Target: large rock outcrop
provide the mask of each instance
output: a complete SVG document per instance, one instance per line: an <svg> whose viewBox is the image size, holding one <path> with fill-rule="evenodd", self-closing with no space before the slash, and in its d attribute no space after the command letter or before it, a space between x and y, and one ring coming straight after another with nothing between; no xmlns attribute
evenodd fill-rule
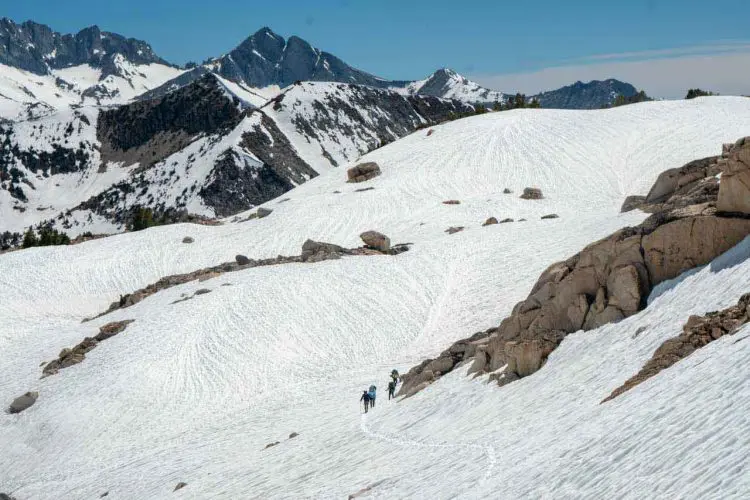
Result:
<svg viewBox="0 0 750 500"><path fill-rule="evenodd" d="M696 161L660 176L641 208L654 213L639 226L625 228L589 246L565 261L556 263L543 272L527 298L517 304L497 328L476 334L468 340L460 341L433 360L428 360L408 372L399 394L409 396L464 362L472 360L471 373L492 373L491 378L502 385L532 374L541 368L549 355L568 334L581 330L591 330L606 324L619 321L642 310L653 287L694 267L706 264L750 235L750 217L720 213L716 206L717 195L727 187L724 182L716 189L717 158Z"/></svg>
<svg viewBox="0 0 750 500"><path fill-rule="evenodd" d="M750 137L739 139L733 146L726 148L727 158L720 159L719 166L722 170L721 181L721 187L717 203L717 209L722 212L750 214Z"/></svg>

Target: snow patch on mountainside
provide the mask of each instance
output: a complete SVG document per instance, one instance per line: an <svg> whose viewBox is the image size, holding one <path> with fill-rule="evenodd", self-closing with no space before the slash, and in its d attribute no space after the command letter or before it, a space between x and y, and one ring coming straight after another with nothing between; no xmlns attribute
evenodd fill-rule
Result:
<svg viewBox="0 0 750 500"><path fill-rule="evenodd" d="M104 172L98 170L99 156L96 128L98 113L97 108L81 108L74 110L68 109L40 119L15 123L10 134L6 136L9 143L23 151L38 155L43 152L52 153L61 145L80 151L87 156L89 161L73 165L64 172L51 174L42 170L32 170L16 159L12 163L27 182L21 185L28 200L22 204L6 190L0 188L0 219L3 231L19 232L31 225L50 218L82 202L128 176L130 169L111 168Z"/></svg>
<svg viewBox="0 0 750 500"><path fill-rule="evenodd" d="M185 71L158 63L135 65L121 57L117 59L119 74L110 74L102 78L102 70L88 65L81 65L52 71L47 75L39 75L12 67L0 64L0 119L13 120L22 120L47 115L59 110L82 105L109 105L126 103L142 93L157 87L178 76Z"/></svg>

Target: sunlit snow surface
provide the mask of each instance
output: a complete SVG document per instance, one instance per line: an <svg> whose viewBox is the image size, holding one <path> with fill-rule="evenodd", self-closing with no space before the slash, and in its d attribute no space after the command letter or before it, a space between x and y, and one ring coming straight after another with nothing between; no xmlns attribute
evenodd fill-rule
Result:
<svg viewBox="0 0 750 500"><path fill-rule="evenodd" d="M40 392L38 403L19 415L0 414L0 489L19 498L118 498L341 498L374 484L364 497L414 498L746 498L750 492L750 385L747 380L750 328L721 339L606 405L599 402L643 365L661 342L680 333L687 316L733 305L750 284L750 239L707 267L661 290L645 311L616 325L569 336L539 373L502 388L465 377L461 368L409 400L388 403L385 388L391 368L403 371L459 339L497 324L529 291L542 269L623 226L640 223L645 213L618 214L625 195L645 193L661 171L719 151L720 144L750 133L750 99L712 98L685 102L648 103L611 110L585 112L524 110L476 117L417 132L363 158L379 162L384 174L366 184L376 189L357 193L341 169L331 170L266 205L274 211L266 218L215 227L174 225L63 247L34 249L0 255L0 404L32 389ZM360 231L381 230L395 242L414 242L411 252L394 257L352 257L319 263L256 268L170 289L89 324L80 320L103 310L114 300L161 277L231 260L238 252L254 258L297 253L307 237L355 247ZM40 364L97 332L98 326L119 319L136 319L126 330L88 353L84 362L40 381ZM364 418L358 405L360 391L373 382L380 388L377 407ZM526 185L543 189L546 199L526 202L517 197ZM480 227L488 216L528 221ZM201 287L213 291L185 302L171 303ZM466 225L462 233L446 235L445 228ZM555 212L560 219L542 221L539 216ZM461 205L442 205L445 199L461 199ZM180 480L188 485L172 494ZM180 243L189 234L195 243Z"/></svg>
<svg viewBox="0 0 750 500"><path fill-rule="evenodd" d="M121 76L109 75L102 79L102 71L87 64L52 71L51 75L38 75L12 67L0 64L0 118L10 120L28 119L30 114L34 117L44 116L71 106L81 106L123 104L146 92L182 74L184 70L159 64L136 65L119 55L114 62ZM87 91L99 88L98 98L83 95Z"/></svg>

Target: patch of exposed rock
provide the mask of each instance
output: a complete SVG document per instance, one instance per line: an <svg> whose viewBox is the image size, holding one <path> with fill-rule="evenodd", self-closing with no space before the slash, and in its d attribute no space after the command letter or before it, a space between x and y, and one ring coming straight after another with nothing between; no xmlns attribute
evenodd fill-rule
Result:
<svg viewBox="0 0 750 500"><path fill-rule="evenodd" d="M360 233L360 237L367 247L373 249L385 252L389 251L391 246L389 238L381 233L374 231L368 231L361 234Z"/></svg>
<svg viewBox="0 0 750 500"><path fill-rule="evenodd" d="M534 200L543 199L543 195L541 189L530 187L526 187L523 192L520 196L521 199Z"/></svg>
<svg viewBox="0 0 750 500"><path fill-rule="evenodd" d="M38 392L28 392L23 395L18 397L13 400L8 409L8 413L15 414L24 411L34 405L37 400L39 395Z"/></svg>
<svg viewBox="0 0 750 500"><path fill-rule="evenodd" d="M636 375L628 380L621 386L613 391L602 403L613 399L685 358L697 350L726 335L731 335L737 332L742 326L750 321L750 292L740 298L737 304L718 312L710 312L703 316L691 316L683 327L683 333L678 336L664 342L655 352L653 356Z"/></svg>
<svg viewBox="0 0 750 500"><path fill-rule="evenodd" d="M99 343L112 337L124 331L133 320L126 320L122 321L112 322L102 326L98 334L94 337L87 337L80 343L72 348L66 348L61 351L58 358L46 364L43 369L43 377L54 375L60 370L82 362L85 358L85 354L94 349Z"/></svg>
<svg viewBox="0 0 750 500"><path fill-rule="evenodd" d="M662 187L652 189L654 203L650 206L664 209L654 213L639 226L625 228L588 246L568 260L551 265L540 277L527 298L517 304L497 328L476 334L469 339L456 343L435 360L428 360L406 373L399 395L410 396L463 362L472 361L470 373L492 373L491 378L502 385L532 374L541 368L549 355L568 334L581 330L590 330L635 314L646 306L646 299L653 287L692 268L706 264L734 246L750 234L750 218L743 215L721 214L716 211L716 200L719 190L703 190L703 186L711 183L711 178L693 176L691 169L702 168L705 175L714 178L710 163L703 167L683 167L681 175L668 176L670 189ZM715 193L707 202L684 204L689 200L704 200L706 193ZM692 178L691 182L680 181L684 175ZM660 176L659 183L667 182ZM691 193L700 193L691 199Z"/></svg>
<svg viewBox="0 0 750 500"><path fill-rule="evenodd" d="M450 227L444 231L450 235L460 232L464 230L464 227L462 226L459 226L455 227Z"/></svg>
<svg viewBox="0 0 750 500"><path fill-rule="evenodd" d="M175 492L187 486L187 483L183 482L179 482L175 487L173 491L174 492Z"/></svg>
<svg viewBox="0 0 750 500"><path fill-rule="evenodd" d="M636 195L632 195L627 197L626 198L621 207L620 212L623 213L631 211L638 208L646 202L646 196Z"/></svg>
<svg viewBox="0 0 750 500"><path fill-rule="evenodd" d="M457 200L448 200L441 202L446 205L459 205L461 201Z"/></svg>
<svg viewBox="0 0 750 500"><path fill-rule="evenodd" d="M347 171L348 182L353 183L357 183L366 181L378 176L381 174L381 170L378 164L374 162L365 162L350 168Z"/></svg>
<svg viewBox="0 0 750 500"><path fill-rule="evenodd" d="M559 215L557 214L549 214L541 217L542 220L553 219L559 218Z"/></svg>
<svg viewBox="0 0 750 500"><path fill-rule="evenodd" d="M482 225L482 226L486 226L491 225L498 224L498 222L497 218L493 217L489 217Z"/></svg>
<svg viewBox="0 0 750 500"><path fill-rule="evenodd" d="M266 217L272 213L273 211L272 209L268 209L263 207L259 207L256 213L257 213L257 218L261 219Z"/></svg>
<svg viewBox="0 0 750 500"><path fill-rule="evenodd" d="M242 119L242 111L236 102L227 98L222 86L213 75L209 75L158 99L146 101L139 101L101 112L97 124L97 138L100 142L102 163L119 162L129 165L139 162L142 166L152 165L187 146L196 135L214 133L234 128Z"/></svg>
<svg viewBox="0 0 750 500"><path fill-rule="evenodd" d="M229 262L187 273L167 276L137 291L120 296L120 299L112 303L107 310L92 318L83 319L84 322L103 316L117 310L129 307L160 291L194 281L201 282L218 277L225 273L257 267L295 263L312 263L337 259L347 256L397 255L409 250L409 243L398 244L390 246L388 250L381 250L371 247L364 247L349 249L330 243L318 242L308 239L302 246L302 254L294 256L286 256L280 255L274 258L261 259L255 260L239 254L235 258L235 262ZM208 288L197 291L196 295L209 292ZM174 302L181 302L194 297L187 297ZM387 239L386 235L380 235Z"/></svg>

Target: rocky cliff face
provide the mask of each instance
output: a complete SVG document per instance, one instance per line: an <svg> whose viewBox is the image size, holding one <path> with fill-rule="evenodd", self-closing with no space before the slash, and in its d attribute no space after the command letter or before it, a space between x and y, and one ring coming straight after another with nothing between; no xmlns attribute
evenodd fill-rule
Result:
<svg viewBox="0 0 750 500"><path fill-rule="evenodd" d="M185 147L199 135L225 132L237 126L241 119L243 108L239 99L229 93L213 75L209 74L189 85L157 99L132 103L115 109L102 111L98 120L97 137L101 145L103 163L122 162L128 165L138 162L142 165L149 165L158 162Z"/></svg>
<svg viewBox="0 0 750 500"><path fill-rule="evenodd" d="M725 145L722 159L718 161L718 166L721 170L721 189L718 196L717 209L723 212L743 214L750 215L750 138L742 138L733 145L729 144Z"/></svg>
<svg viewBox="0 0 750 500"><path fill-rule="evenodd" d="M51 70L86 64L103 69L105 74L117 74L117 67L113 63L113 59L118 53L134 64L167 63L156 55L146 42L124 37L115 33L103 32L96 26L89 27L75 34L62 34L55 32L47 26L30 21L18 24L4 17L0 22L0 63L41 75L49 74Z"/></svg>
<svg viewBox="0 0 750 500"><path fill-rule="evenodd" d="M428 360L411 370L404 378L401 395L412 395L461 363L472 361L470 373L492 373L491 378L502 385L532 374L541 368L549 355L568 334L581 330L590 330L635 314L645 308L648 295L655 286L692 268L706 264L750 235L750 217L733 205L725 214L717 210L717 199L727 198L726 191L735 184L722 182L717 190L710 188L718 183L714 175L720 165L719 157L698 161L662 174L639 208L654 213L639 226L623 229L604 239L590 245L566 261L551 265L541 276L526 299L515 306L511 314L497 327L455 344L434 360ZM730 162L745 156L750 149L750 142L741 141L729 151Z"/></svg>

